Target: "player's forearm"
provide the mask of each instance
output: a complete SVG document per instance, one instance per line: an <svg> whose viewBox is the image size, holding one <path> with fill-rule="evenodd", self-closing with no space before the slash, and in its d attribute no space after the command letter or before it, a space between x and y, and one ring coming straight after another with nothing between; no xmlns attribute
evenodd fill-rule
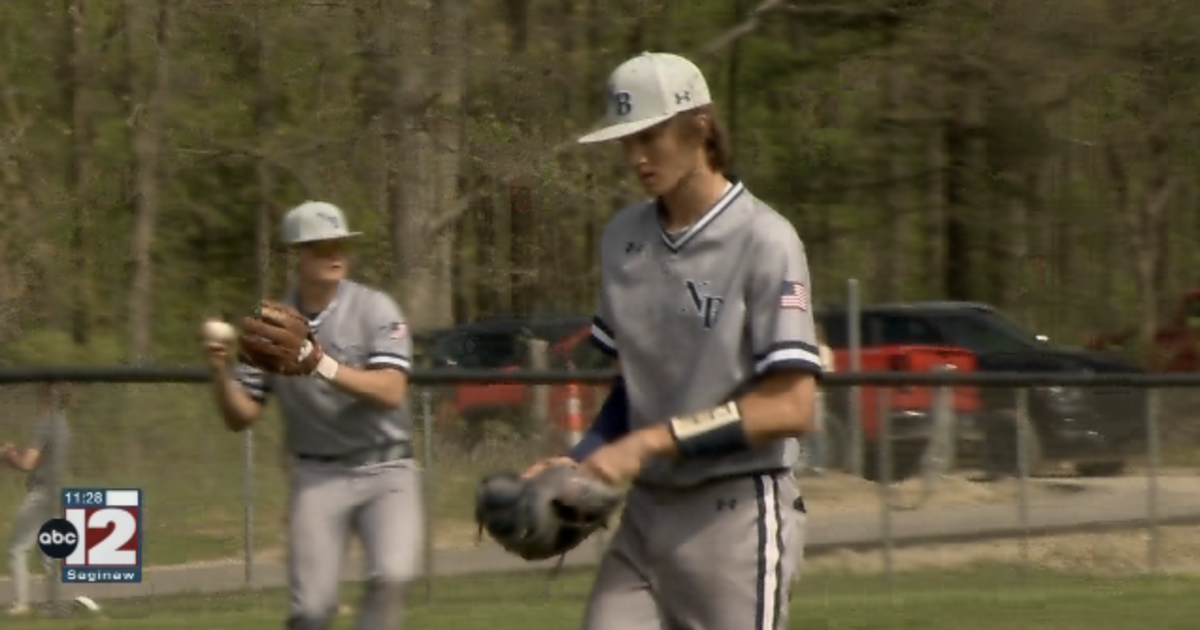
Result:
<svg viewBox="0 0 1200 630"><path fill-rule="evenodd" d="M337 369L331 381L334 386L343 391L360 399L382 407L393 408L401 405L407 390L408 379L404 373L394 369L362 369L341 365Z"/></svg>
<svg viewBox="0 0 1200 630"><path fill-rule="evenodd" d="M693 417L672 419L671 423L646 429L645 439L654 453L670 457L691 454L718 454L752 448L783 438L797 437L811 430L816 405L816 378L809 374L795 373L783 373L770 376L760 385L730 404ZM685 442L683 449L694 453L681 453L680 442Z"/></svg>
<svg viewBox="0 0 1200 630"><path fill-rule="evenodd" d="M776 379L768 378L762 386L751 391L737 400L742 415L743 427L749 442L754 446L782 438L797 437L812 430L816 406L816 378L808 374L782 374Z"/></svg>
<svg viewBox="0 0 1200 630"><path fill-rule="evenodd" d="M214 379L214 394L215 400L225 425L230 430L236 432L244 430L253 424L260 414L262 405L251 397L228 373L217 375Z"/></svg>

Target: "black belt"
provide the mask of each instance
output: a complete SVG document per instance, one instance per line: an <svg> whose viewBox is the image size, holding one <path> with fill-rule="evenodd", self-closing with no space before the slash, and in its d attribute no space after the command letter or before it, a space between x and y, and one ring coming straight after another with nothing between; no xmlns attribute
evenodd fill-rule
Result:
<svg viewBox="0 0 1200 630"><path fill-rule="evenodd" d="M378 447L373 447L336 455L296 454L297 460L324 463L335 463L356 466L366 466L413 458L413 448L411 443L406 441Z"/></svg>

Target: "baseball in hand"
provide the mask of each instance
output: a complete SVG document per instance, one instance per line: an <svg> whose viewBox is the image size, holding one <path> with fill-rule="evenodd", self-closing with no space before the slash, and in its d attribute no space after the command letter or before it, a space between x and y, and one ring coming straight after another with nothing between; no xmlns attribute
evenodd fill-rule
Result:
<svg viewBox="0 0 1200 630"><path fill-rule="evenodd" d="M209 320L204 323L202 330L202 334L205 341L212 343L230 344L236 339L236 332L233 326L226 322L214 320Z"/></svg>

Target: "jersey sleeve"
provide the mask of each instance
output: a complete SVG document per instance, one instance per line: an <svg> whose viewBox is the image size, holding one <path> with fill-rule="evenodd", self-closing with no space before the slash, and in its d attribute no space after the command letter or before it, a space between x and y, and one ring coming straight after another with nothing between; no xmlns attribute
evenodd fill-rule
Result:
<svg viewBox="0 0 1200 630"><path fill-rule="evenodd" d="M606 306L606 299L602 291L598 307L592 321L591 334L591 342L606 355L613 358L618 357L616 336L612 327L613 317L611 313L611 309Z"/></svg>
<svg viewBox="0 0 1200 630"><path fill-rule="evenodd" d="M392 298L382 293L376 293L369 307L367 315L370 332L369 349L366 364L367 369L397 369L408 375L412 373L412 341L407 323L399 307Z"/></svg>
<svg viewBox="0 0 1200 630"><path fill-rule="evenodd" d="M260 403L265 401L269 393L269 382L268 375L262 370L244 362L240 361L234 366L233 379L251 398Z"/></svg>
<svg viewBox="0 0 1200 630"><path fill-rule="evenodd" d="M751 272L747 308L754 358L754 370L757 375L784 368L820 374L822 367L812 312L810 275L802 243L792 227L788 225L786 231L780 229L764 240Z"/></svg>
<svg viewBox="0 0 1200 630"><path fill-rule="evenodd" d="M593 317L591 332L591 341L600 351L611 358L616 358L618 354L616 332L614 327L615 319L614 309L607 289L609 278L606 270L609 262L606 255L615 239L614 233L617 229L618 220L613 220L606 226L602 236L599 251L601 277L598 304Z"/></svg>

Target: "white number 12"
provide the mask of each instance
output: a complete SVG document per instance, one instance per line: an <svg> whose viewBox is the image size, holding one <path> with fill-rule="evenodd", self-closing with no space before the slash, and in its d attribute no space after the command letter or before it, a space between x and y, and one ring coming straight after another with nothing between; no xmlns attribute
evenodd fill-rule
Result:
<svg viewBox="0 0 1200 630"><path fill-rule="evenodd" d="M117 509L103 509L92 512L89 520L84 509L69 509L66 514L67 520L73 524L82 539L71 556L65 560L65 564L79 566L85 565L102 566L135 566L137 562L137 551L119 549L137 534L137 521L128 511ZM85 546L86 529L106 529L113 525L113 531L108 537L98 543L89 553Z"/></svg>

